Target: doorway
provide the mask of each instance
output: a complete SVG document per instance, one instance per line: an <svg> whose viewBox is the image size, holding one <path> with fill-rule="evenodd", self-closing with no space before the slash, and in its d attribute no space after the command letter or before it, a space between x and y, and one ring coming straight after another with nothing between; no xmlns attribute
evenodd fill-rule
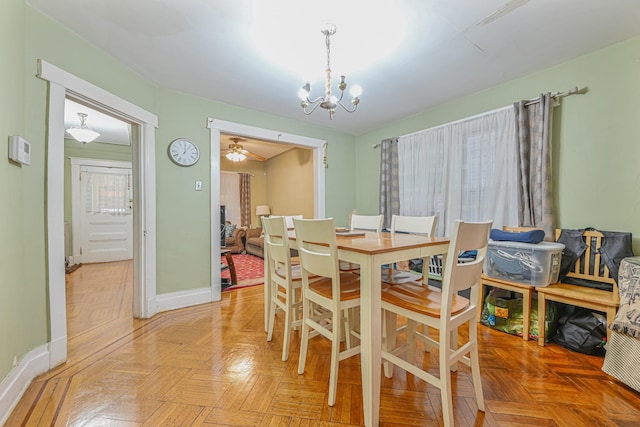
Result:
<svg viewBox="0 0 640 427"><path fill-rule="evenodd" d="M157 116L43 60L38 60L38 77L48 82L47 129L47 191L47 281L49 289L50 339L49 348L49 367L52 368L64 362L67 357L66 299L64 253L64 119L65 99L70 98L106 111L115 116L132 123L132 145L133 159L132 163L134 204L133 221L134 284L133 309L135 317L149 317L153 315L156 287L155 272L156 266L155 233L155 131L158 121Z"/></svg>
<svg viewBox="0 0 640 427"><path fill-rule="evenodd" d="M313 153L314 201L314 218L325 218L325 158L326 141L294 134L290 134L242 124L209 118L207 126L210 130L211 182L210 190L211 210L211 242L219 240L220 208L220 186L212 184L219 182L221 169L220 160L220 141L221 133L230 134L311 149ZM220 253L220 248L211 250L211 266L212 300L218 302L221 298L221 281L219 265Z"/></svg>

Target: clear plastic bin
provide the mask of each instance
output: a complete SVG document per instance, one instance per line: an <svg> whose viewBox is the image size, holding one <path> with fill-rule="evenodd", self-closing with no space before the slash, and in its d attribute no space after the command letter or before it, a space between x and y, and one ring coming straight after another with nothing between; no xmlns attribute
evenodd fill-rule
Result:
<svg viewBox="0 0 640 427"><path fill-rule="evenodd" d="M565 246L561 243L547 242L542 242L535 244L505 241L489 241L483 272L488 277L541 287L547 286L558 281L562 252Z"/></svg>

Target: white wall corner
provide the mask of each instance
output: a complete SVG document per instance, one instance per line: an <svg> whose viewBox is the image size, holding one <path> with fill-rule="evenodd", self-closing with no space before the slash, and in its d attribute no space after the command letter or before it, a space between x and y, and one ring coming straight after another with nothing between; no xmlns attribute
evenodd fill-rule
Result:
<svg viewBox="0 0 640 427"><path fill-rule="evenodd" d="M49 356L48 345L43 345L29 352L0 384L0 425L4 425L11 412L17 404L24 393L34 378L39 375L49 370Z"/></svg>

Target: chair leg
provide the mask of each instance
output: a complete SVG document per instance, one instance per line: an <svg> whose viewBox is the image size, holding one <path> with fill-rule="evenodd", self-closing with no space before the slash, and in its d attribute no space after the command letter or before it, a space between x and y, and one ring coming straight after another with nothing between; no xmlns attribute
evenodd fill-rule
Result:
<svg viewBox="0 0 640 427"><path fill-rule="evenodd" d="M413 364L415 359L416 341L416 336L417 322L411 319L407 319L406 330L407 354L406 358L408 362Z"/></svg>
<svg viewBox="0 0 640 427"><path fill-rule="evenodd" d="M288 361L288 356L290 344L290 337L292 326L292 317L294 308L293 308L291 299L290 290L285 297L285 312L284 335L283 340L282 361Z"/></svg>
<svg viewBox="0 0 640 427"><path fill-rule="evenodd" d="M341 328L339 327L341 314L339 309L333 313L333 325L335 326L332 331L333 338L332 341L330 369L329 390L328 405L333 406L335 405L337 390L337 385L339 361L340 343Z"/></svg>
<svg viewBox="0 0 640 427"><path fill-rule="evenodd" d="M298 374L303 374L305 369L306 360L308 344L309 336L309 332L310 326L306 324L306 318L311 315L310 309L311 311L310 303L308 300L303 298L303 317L301 326L302 330L299 356L298 369Z"/></svg>
<svg viewBox="0 0 640 427"><path fill-rule="evenodd" d="M269 316L267 332L267 340L269 343L272 339L273 333L274 328L275 318L277 314L277 308L276 304L273 299L272 299L269 305L270 309L269 310Z"/></svg>
<svg viewBox="0 0 640 427"><path fill-rule="evenodd" d="M341 324L343 327L344 332L341 340L344 338L346 350L350 350L352 346L351 324L352 318L351 314L352 314L350 309L345 309L347 310L343 310L343 317L344 321Z"/></svg>
<svg viewBox="0 0 640 427"><path fill-rule="evenodd" d="M447 333L446 331L441 331L440 336L439 356L440 364L439 375L440 373L440 386L443 417L443 423L445 427L453 426L453 411L451 386L450 359L450 343L448 338L446 337Z"/></svg>
<svg viewBox="0 0 640 427"><path fill-rule="evenodd" d="M395 349L396 342L397 322L397 318L396 314L390 311L385 310L383 320L384 318L384 327L383 331L385 336L383 338L383 351L389 352ZM393 367L391 363L385 360L384 361L383 365L384 367L384 374L386 378L392 378L393 372Z"/></svg>
<svg viewBox="0 0 640 427"><path fill-rule="evenodd" d="M485 412L481 377L478 350L477 323L469 320L469 341L473 343L469 356L470 357L472 376L473 384L476 398L476 402L479 410Z"/></svg>

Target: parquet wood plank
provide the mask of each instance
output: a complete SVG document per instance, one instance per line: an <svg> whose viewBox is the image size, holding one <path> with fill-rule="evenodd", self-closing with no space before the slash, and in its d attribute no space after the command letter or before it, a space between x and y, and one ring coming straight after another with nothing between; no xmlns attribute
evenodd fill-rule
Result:
<svg viewBox="0 0 640 427"><path fill-rule="evenodd" d="M155 426L159 425L333 427L363 425L359 356L340 362L337 402L333 408L327 405L330 348L326 340L311 339L305 374L297 375L298 332L293 333L290 360L281 362L282 320L277 321L272 343L265 340L262 289L258 286L223 293L223 301L159 314L150 319L133 319L131 313L131 262L85 265L71 274L67 285L70 315L69 361L35 379L7 421L6 426L92 425ZM574 353L554 344L540 347L536 343L479 326L479 349L486 413L478 412L468 368L462 364L452 376L456 426L640 426L640 394L601 371L602 358ZM393 378L381 380L380 425L384 427L442 425L440 390L395 367ZM414 357L430 372L438 375L437 352L424 353L420 347Z"/></svg>
<svg viewBox="0 0 640 427"><path fill-rule="evenodd" d="M212 425L239 426L260 426L265 415L264 413L260 413L234 409L218 408L213 408L209 415L207 416L206 421Z"/></svg>

